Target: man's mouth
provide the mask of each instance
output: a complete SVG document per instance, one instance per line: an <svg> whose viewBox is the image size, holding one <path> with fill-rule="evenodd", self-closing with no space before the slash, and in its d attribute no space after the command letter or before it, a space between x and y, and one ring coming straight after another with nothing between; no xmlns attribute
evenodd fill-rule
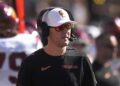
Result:
<svg viewBox="0 0 120 86"><path fill-rule="evenodd" d="M71 39L68 37L62 37L62 39Z"/></svg>

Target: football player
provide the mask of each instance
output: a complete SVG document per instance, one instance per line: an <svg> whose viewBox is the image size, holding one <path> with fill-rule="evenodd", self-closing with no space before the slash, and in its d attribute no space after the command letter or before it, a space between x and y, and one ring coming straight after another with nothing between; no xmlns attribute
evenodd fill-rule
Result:
<svg viewBox="0 0 120 86"><path fill-rule="evenodd" d="M32 35L25 33L18 33L17 27L18 25L18 20L15 12L13 8L5 3L5 2L0 1L0 86L15 86L17 78L17 74L22 61L26 56L41 48L42 46L42 44L40 40L36 38Z"/></svg>

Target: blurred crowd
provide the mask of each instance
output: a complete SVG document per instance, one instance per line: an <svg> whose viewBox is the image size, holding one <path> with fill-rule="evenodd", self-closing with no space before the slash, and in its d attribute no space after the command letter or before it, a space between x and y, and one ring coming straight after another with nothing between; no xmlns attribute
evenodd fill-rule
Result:
<svg viewBox="0 0 120 86"><path fill-rule="evenodd" d="M0 0L0 85L3 86L15 86L16 81L17 77L16 77L21 63L23 59L24 59L26 55L30 55L33 52L39 49L43 46L40 38L41 34L40 30L38 30L36 20L37 14L44 8L57 6L61 7L65 7L67 9L71 10L73 15L74 15L74 20L78 22L74 29L73 28L73 33L76 38L75 40L71 42L70 46L72 46L76 49L78 53L88 55L90 61L93 66L94 73L97 80L97 86L120 86L120 12L111 13L116 15L113 16L109 16L111 15L106 16L106 12L104 17L96 20L91 20L91 16L90 11L89 4L87 0L34 0L29 0L28 4L28 0L24 0L25 8L25 29L24 33L19 33L18 30L18 24L19 20L16 14L15 9L6 2L4 2ZM102 0L100 1L104 1L106 0ZM93 0L96 1L98 0Z"/></svg>

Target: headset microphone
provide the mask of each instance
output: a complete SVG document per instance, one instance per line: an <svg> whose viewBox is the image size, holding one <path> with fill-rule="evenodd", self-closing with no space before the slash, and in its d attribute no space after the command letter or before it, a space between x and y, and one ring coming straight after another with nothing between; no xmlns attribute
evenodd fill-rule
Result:
<svg viewBox="0 0 120 86"><path fill-rule="evenodd" d="M71 34L71 38L70 36L69 41L71 41L71 42L77 39L77 37L73 34Z"/></svg>
<svg viewBox="0 0 120 86"><path fill-rule="evenodd" d="M73 41L73 39L71 38L69 38L69 41Z"/></svg>

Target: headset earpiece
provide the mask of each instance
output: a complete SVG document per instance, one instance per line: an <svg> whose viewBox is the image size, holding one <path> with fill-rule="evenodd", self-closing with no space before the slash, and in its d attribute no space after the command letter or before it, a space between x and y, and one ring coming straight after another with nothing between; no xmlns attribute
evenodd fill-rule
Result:
<svg viewBox="0 0 120 86"><path fill-rule="evenodd" d="M46 17L50 10L55 9L52 7L45 9L40 12L39 17L38 15L37 26L42 30L46 30L46 28L49 33L49 27L45 21L44 22L43 17ZM49 35L48 33L47 36Z"/></svg>
<svg viewBox="0 0 120 86"><path fill-rule="evenodd" d="M41 29L39 30L43 32L41 33L39 33L41 37L41 40L44 46L47 44L47 38L49 34L49 27L46 22L42 20L45 13L47 12L47 13L51 10L55 8L50 7L52 8L45 9L40 12L37 19L37 25L38 29ZM45 15L45 17L46 17L46 16Z"/></svg>

